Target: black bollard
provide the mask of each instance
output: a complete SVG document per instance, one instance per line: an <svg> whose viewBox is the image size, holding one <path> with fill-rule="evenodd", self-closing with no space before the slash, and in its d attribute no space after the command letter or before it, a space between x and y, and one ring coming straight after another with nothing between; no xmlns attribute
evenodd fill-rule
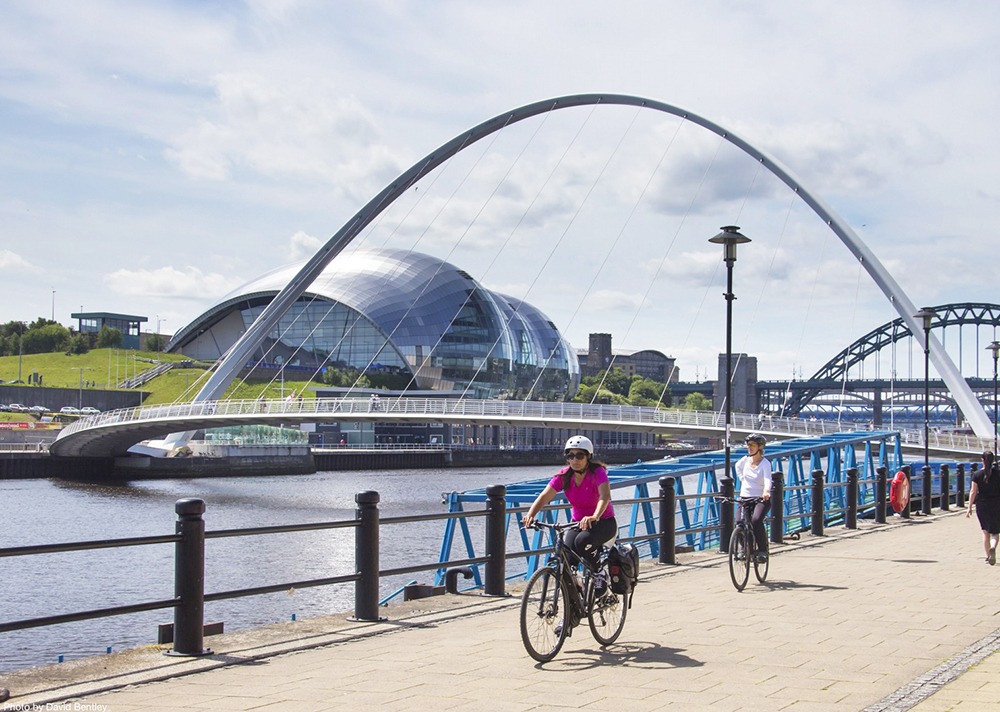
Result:
<svg viewBox="0 0 1000 712"><path fill-rule="evenodd" d="M846 493L847 505L845 515L845 528L850 529L857 529L858 491L858 468L852 467L847 470Z"/></svg>
<svg viewBox="0 0 1000 712"><path fill-rule="evenodd" d="M910 494L903 509L900 513L901 518L908 519L911 517L911 505L913 497L912 492L911 469L910 465L905 465L901 467L901 469L907 479L908 487Z"/></svg>
<svg viewBox="0 0 1000 712"><path fill-rule="evenodd" d="M940 504L941 511L948 511L950 508L950 500L951 496L950 487L950 468L948 464L942 464L940 467L940 481L941 485Z"/></svg>
<svg viewBox="0 0 1000 712"><path fill-rule="evenodd" d="M771 500L771 518L770 543L783 544L784 516L783 473L779 471L772 473Z"/></svg>
<svg viewBox="0 0 1000 712"><path fill-rule="evenodd" d="M922 506L921 510L923 515L928 515L932 513L932 474L930 466L922 466Z"/></svg>
<svg viewBox="0 0 1000 712"><path fill-rule="evenodd" d="M486 488L487 500L486 507L487 508L485 554L490 559L486 564L484 587L484 594L490 596L505 596L505 571L506 551L505 536L506 506L505 497L507 488L503 485L492 485Z"/></svg>
<svg viewBox="0 0 1000 712"><path fill-rule="evenodd" d="M720 504L720 553L728 553L730 540L734 527L734 506L728 503L724 502ZM727 476L720 481L720 485L721 495L725 498L731 499L734 494L734 482L732 478Z"/></svg>
<svg viewBox="0 0 1000 712"><path fill-rule="evenodd" d="M876 470L875 519L876 523L884 524L886 521L887 497L887 468L884 466L879 466Z"/></svg>
<svg viewBox="0 0 1000 712"><path fill-rule="evenodd" d="M175 543L175 597L180 600L174 609L174 636L173 647L169 654L183 656L197 656L211 654L210 650L203 649L204 633L205 536L205 524L203 515L207 507L202 499L179 499L175 504L175 511L178 516L175 526L175 533L181 536L181 540Z"/></svg>
<svg viewBox="0 0 1000 712"><path fill-rule="evenodd" d="M812 471L812 510L811 533L815 536L824 536L824 474L822 470L817 469Z"/></svg>
<svg viewBox="0 0 1000 712"><path fill-rule="evenodd" d="M380 619L378 613L379 587L379 516L378 505L380 497L377 491L364 491L354 496L357 504L356 516L359 522L356 532L356 568L360 576L355 585L355 620L376 621Z"/></svg>
<svg viewBox="0 0 1000 712"><path fill-rule="evenodd" d="M659 496L659 519L660 523L659 540L660 548L658 561L662 564L676 564L676 546L675 509L676 505L675 484L675 478L668 476L659 478L660 491Z"/></svg>
<svg viewBox="0 0 1000 712"><path fill-rule="evenodd" d="M957 466L956 479L956 506L959 510L965 507L965 467L964 463L959 463Z"/></svg>

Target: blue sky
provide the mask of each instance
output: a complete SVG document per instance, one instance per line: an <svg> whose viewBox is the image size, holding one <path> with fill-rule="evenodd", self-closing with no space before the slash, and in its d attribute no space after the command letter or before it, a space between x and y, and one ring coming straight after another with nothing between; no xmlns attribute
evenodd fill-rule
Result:
<svg viewBox="0 0 1000 712"><path fill-rule="evenodd" d="M85 3L11 0L0 5L0 271L4 289L0 321L52 316L68 326L75 310L144 314L171 334L231 290L273 267L307 256L398 174L436 147L491 116L540 99L578 93L604 92L640 95L688 109L730 128L778 158L852 225L918 305L997 300L994 227L1000 223L1000 139L994 125L1000 113L1000 6L990 2L546 2L337 2L290 0L209 3L91 0ZM408 247L449 259L497 291L525 298L547 313L575 346L584 347L588 332L609 331L622 349L654 348L677 357L683 378L706 377L724 346L721 251L706 242L724 224L737 223L754 242L742 248L736 270L734 347L757 356L763 378L809 375L847 343L897 315L836 238L790 192L733 148L699 128L663 114L603 107L555 112L470 148L386 211L358 244Z"/></svg>

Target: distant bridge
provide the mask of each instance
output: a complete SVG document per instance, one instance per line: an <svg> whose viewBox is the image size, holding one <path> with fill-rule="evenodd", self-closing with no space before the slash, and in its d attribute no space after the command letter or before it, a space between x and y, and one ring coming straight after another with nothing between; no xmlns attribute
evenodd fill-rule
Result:
<svg viewBox="0 0 1000 712"><path fill-rule="evenodd" d="M368 398L326 398L295 400L226 400L147 406L116 410L84 418L64 428L48 450L56 457L112 457L125 455L131 447L143 441L161 439L174 432L253 424L282 425L336 421L361 422L461 423L470 425L535 427L636 432L671 432L713 437L724 436L725 425L722 413L633 406L531 401L424 398L385 398L375 407ZM732 418L733 438L738 439L751 432L762 432L776 439L842 433L846 428L833 422L733 413ZM969 435L931 432L929 445L937 455L968 455L992 448L992 442ZM923 448L923 431L900 431L901 447L912 451Z"/></svg>

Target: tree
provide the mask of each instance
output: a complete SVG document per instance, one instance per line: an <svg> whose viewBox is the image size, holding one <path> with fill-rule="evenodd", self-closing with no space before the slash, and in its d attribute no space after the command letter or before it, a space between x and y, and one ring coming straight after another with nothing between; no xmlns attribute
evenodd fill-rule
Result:
<svg viewBox="0 0 1000 712"><path fill-rule="evenodd" d="M120 348L123 340L122 332L118 329L104 325L101 328L97 336L96 345L97 348Z"/></svg>
<svg viewBox="0 0 1000 712"><path fill-rule="evenodd" d="M608 371L602 371L595 376L583 378L584 385L597 385L621 396L627 396L631 385L631 378L621 368L613 367Z"/></svg>
<svg viewBox="0 0 1000 712"><path fill-rule="evenodd" d="M684 410L705 411L709 411L713 410L713 403L708 397L700 393L689 393L686 397L682 407Z"/></svg>
<svg viewBox="0 0 1000 712"><path fill-rule="evenodd" d="M68 350L70 343L71 332L60 324L39 319L24 333L23 354L49 353ZM37 326L41 321L46 321L45 325Z"/></svg>
<svg viewBox="0 0 1000 712"><path fill-rule="evenodd" d="M601 388L595 383L581 386L577 394L572 400L576 402L602 404L625 405L629 405L629 401L623 396L613 392L605 388Z"/></svg>
<svg viewBox="0 0 1000 712"><path fill-rule="evenodd" d="M658 382L651 379L635 376L632 380L628 394L628 400L632 405L641 406L655 407L659 405L669 406L671 402L669 394L664 392L664 384Z"/></svg>
<svg viewBox="0 0 1000 712"><path fill-rule="evenodd" d="M90 340L89 335L77 333L68 336L64 343L66 346L65 351L67 355L77 355L87 353L90 349Z"/></svg>

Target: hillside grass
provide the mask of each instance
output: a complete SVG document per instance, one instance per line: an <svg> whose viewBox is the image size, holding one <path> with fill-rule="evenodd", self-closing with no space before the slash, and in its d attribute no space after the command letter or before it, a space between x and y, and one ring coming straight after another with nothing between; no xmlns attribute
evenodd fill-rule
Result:
<svg viewBox="0 0 1000 712"><path fill-rule="evenodd" d="M9 401L32 405L31 386L27 385L29 374L38 373L42 378L42 387L79 389L81 381L93 383L93 388L109 390L140 390L150 393L143 405L165 404L190 401L207 379L207 363L186 368L178 367L149 381L136 389L118 389L117 384L153 367L157 361L178 362L189 360L185 355L115 349L94 349L85 354L50 353L0 357L0 377L6 386L18 377L18 359L25 396L19 398L9 397ZM256 399L263 393L267 399L278 399L294 390L305 398L314 398L315 394L310 388L321 384L308 381L294 381L285 379L283 392L281 382L268 383L261 380L232 383L224 394L223 399ZM0 413L0 421L30 419L28 415Z"/></svg>

